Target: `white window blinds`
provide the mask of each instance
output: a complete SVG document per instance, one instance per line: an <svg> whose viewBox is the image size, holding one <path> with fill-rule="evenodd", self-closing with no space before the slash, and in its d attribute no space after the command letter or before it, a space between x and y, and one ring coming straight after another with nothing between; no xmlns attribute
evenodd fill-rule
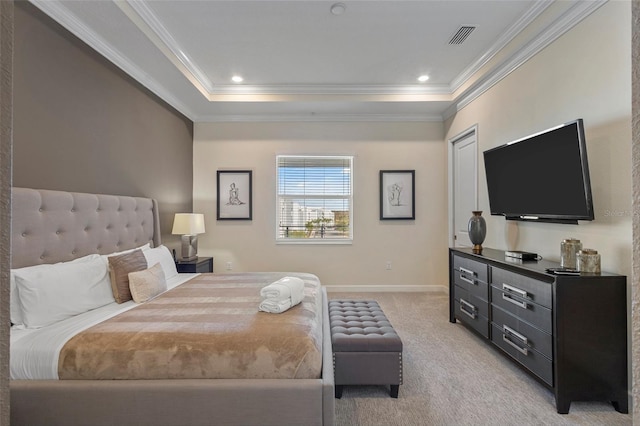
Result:
<svg viewBox="0 0 640 426"><path fill-rule="evenodd" d="M287 156L277 156L277 240L302 242L337 241L352 241L352 170L353 156Z"/></svg>

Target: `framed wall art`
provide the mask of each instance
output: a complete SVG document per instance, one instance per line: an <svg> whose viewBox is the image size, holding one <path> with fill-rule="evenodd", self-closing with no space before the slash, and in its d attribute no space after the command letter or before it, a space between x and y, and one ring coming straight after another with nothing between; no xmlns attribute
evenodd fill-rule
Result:
<svg viewBox="0 0 640 426"><path fill-rule="evenodd" d="M217 220L252 220L252 171L248 170L236 171L225 171L217 170Z"/></svg>
<svg viewBox="0 0 640 426"><path fill-rule="evenodd" d="M380 220L415 220L415 170L381 170L379 175L380 185Z"/></svg>

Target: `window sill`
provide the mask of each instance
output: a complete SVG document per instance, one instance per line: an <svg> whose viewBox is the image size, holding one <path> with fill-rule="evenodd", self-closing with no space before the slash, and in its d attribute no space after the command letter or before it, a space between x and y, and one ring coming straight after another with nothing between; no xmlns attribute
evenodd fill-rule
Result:
<svg viewBox="0 0 640 426"><path fill-rule="evenodd" d="M352 245L353 241L352 239L333 240L329 239L276 239L276 245Z"/></svg>

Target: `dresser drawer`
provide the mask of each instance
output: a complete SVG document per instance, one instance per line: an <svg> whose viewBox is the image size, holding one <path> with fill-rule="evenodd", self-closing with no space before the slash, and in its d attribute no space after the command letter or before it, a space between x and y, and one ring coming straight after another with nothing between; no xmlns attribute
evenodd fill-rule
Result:
<svg viewBox="0 0 640 426"><path fill-rule="evenodd" d="M489 300L488 292L489 292L487 283L476 278L462 271L455 270L453 271L454 279L454 284L467 290L467 291L475 296L487 301Z"/></svg>
<svg viewBox="0 0 640 426"><path fill-rule="evenodd" d="M489 325L488 316L489 308L487 302L474 296L464 289L458 286L454 286L455 296L454 305L455 313L455 317L462 322L470 326L487 339L489 336Z"/></svg>
<svg viewBox="0 0 640 426"><path fill-rule="evenodd" d="M517 344L539 352L548 358L553 359L552 339L551 335L531 326L527 323L512 315L497 306L492 305L491 310L492 323L504 333L511 335Z"/></svg>
<svg viewBox="0 0 640 426"><path fill-rule="evenodd" d="M453 266L455 274L456 283L460 277L470 281L480 281L488 284L488 266L485 264L474 260L459 256L453 255Z"/></svg>
<svg viewBox="0 0 640 426"><path fill-rule="evenodd" d="M526 299L521 298L511 293L504 292L493 286L491 288L491 298L492 304L498 306L508 312L547 333L552 335L552 313L551 309L538 305Z"/></svg>
<svg viewBox="0 0 640 426"><path fill-rule="evenodd" d="M548 308L552 308L552 284L522 275L498 268L492 268L491 281L491 285L500 289L506 292Z"/></svg>
<svg viewBox="0 0 640 426"><path fill-rule="evenodd" d="M517 340L507 333L504 333L502 328L499 328L496 324L492 324L492 329L491 338L492 342L538 377L551 386L553 386L553 364L551 360L534 350L523 348L521 344Z"/></svg>
<svg viewBox="0 0 640 426"><path fill-rule="evenodd" d="M487 265L476 261L458 256L454 256L454 270L452 271L454 284L464 288L472 294L484 300L488 300L488 269Z"/></svg>

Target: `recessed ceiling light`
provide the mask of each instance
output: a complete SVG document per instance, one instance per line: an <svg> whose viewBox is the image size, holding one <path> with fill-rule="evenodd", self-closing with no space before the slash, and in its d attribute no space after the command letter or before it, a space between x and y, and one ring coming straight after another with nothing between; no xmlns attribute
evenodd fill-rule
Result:
<svg viewBox="0 0 640 426"><path fill-rule="evenodd" d="M418 77L418 81L422 83L423 83L429 80L429 76L427 75L422 75Z"/></svg>
<svg viewBox="0 0 640 426"><path fill-rule="evenodd" d="M239 83L243 82L243 77L242 77L238 75L234 75L231 79L234 83Z"/></svg>
<svg viewBox="0 0 640 426"><path fill-rule="evenodd" d="M346 9L346 5L343 3L336 3L331 6L330 10L333 15L340 15L344 13Z"/></svg>

